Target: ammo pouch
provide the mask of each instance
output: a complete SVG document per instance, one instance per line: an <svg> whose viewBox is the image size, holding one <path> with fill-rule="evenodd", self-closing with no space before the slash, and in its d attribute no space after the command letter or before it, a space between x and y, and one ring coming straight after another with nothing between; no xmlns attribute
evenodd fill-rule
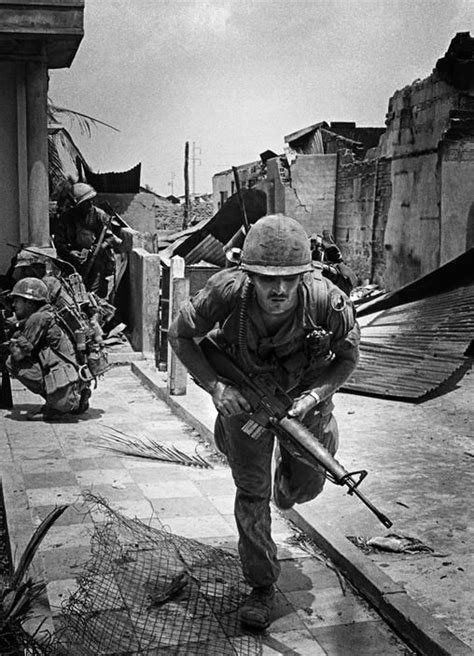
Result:
<svg viewBox="0 0 474 656"><path fill-rule="evenodd" d="M44 377L45 393L49 396L62 389L78 381L79 381L79 375L76 367L68 362L62 361L64 362L59 362L51 367Z"/></svg>
<svg viewBox="0 0 474 656"><path fill-rule="evenodd" d="M108 353L106 349L102 347L93 347L87 354L87 364L91 373L94 378L98 376L103 375L110 367L108 357Z"/></svg>

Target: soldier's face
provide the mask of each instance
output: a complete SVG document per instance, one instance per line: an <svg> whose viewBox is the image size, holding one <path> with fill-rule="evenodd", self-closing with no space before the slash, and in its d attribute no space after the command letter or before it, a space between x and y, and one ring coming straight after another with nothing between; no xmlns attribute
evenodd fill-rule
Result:
<svg viewBox="0 0 474 656"><path fill-rule="evenodd" d="M283 276L265 276L254 274L252 278L254 285L257 301L264 312L274 315L282 314L289 311L295 307L298 299L298 287L301 275Z"/></svg>
<svg viewBox="0 0 474 656"><path fill-rule="evenodd" d="M34 308L30 302L26 299L22 297L16 297L16 296L12 298L12 306L16 316L18 320L26 319L34 312Z"/></svg>

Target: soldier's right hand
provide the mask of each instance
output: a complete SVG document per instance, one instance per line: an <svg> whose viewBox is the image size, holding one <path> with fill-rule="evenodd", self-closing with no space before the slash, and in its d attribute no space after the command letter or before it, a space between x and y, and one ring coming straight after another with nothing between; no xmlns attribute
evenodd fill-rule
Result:
<svg viewBox="0 0 474 656"><path fill-rule="evenodd" d="M212 394L212 399L216 408L220 414L227 417L238 414L251 411L251 408L248 402L239 391L237 388L219 381L216 385Z"/></svg>
<svg viewBox="0 0 474 656"><path fill-rule="evenodd" d="M81 250L71 250L70 253L80 264L83 264L87 259L88 255L88 251L85 249Z"/></svg>
<svg viewBox="0 0 474 656"><path fill-rule="evenodd" d="M22 350L16 343L12 341L10 344L10 350L11 356L14 361L19 361L23 359L23 354Z"/></svg>

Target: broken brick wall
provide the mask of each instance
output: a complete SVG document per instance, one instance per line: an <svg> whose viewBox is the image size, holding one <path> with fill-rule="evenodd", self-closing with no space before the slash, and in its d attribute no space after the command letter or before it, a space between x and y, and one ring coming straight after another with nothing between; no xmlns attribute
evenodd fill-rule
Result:
<svg viewBox="0 0 474 656"><path fill-rule="evenodd" d="M374 224L375 201L376 197L377 164L376 160L362 161L344 161L345 158L341 155L337 172L337 191L334 234L335 240L341 250L344 260L354 271L358 278L358 284L363 284L371 281L372 271L372 239Z"/></svg>
<svg viewBox="0 0 474 656"><path fill-rule="evenodd" d="M290 166L289 177L283 176L278 165L278 158L267 161L267 185L266 190L270 212L280 212L296 219L302 224L308 234L317 233L321 234L324 229L333 232L334 226L336 183L337 155L306 155L298 154Z"/></svg>

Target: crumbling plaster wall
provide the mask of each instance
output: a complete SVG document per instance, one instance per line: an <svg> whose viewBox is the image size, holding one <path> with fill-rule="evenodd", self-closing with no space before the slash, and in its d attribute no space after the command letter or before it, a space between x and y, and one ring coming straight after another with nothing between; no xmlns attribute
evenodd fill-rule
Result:
<svg viewBox="0 0 474 656"><path fill-rule="evenodd" d="M444 264L470 248L474 247L474 136L469 140L450 141L443 144L441 159L441 230L440 253L440 265Z"/></svg>
<svg viewBox="0 0 474 656"><path fill-rule="evenodd" d="M290 166L290 173L291 185L282 181L278 169L277 158L270 160L267 164L267 176L269 184L266 192L269 197L269 211L284 213L298 220L306 230L308 234L321 233L324 228L333 232L335 209L337 155L303 155L299 154Z"/></svg>
<svg viewBox="0 0 474 656"><path fill-rule="evenodd" d="M440 143L449 124L449 112L458 107L459 91L440 79L435 70L430 77L396 92L390 100L387 118L387 129L381 140L381 155L392 161L391 172L392 194L385 233L386 267L384 279L386 288L392 290L434 270L442 263L441 251L442 199L442 162L440 158ZM460 244L460 234L453 224L456 233L451 240Z"/></svg>
<svg viewBox="0 0 474 656"><path fill-rule="evenodd" d="M344 162L340 156L337 177L336 217L334 231L335 242L339 245L345 262L357 273L360 284L371 280L372 274L372 246L376 197L377 164L376 160Z"/></svg>

